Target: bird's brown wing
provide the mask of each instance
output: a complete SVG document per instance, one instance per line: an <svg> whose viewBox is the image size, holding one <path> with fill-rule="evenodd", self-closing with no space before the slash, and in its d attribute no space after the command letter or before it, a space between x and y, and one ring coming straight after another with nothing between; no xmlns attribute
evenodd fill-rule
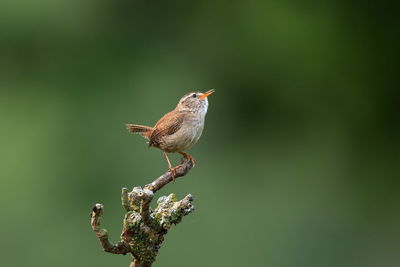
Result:
<svg viewBox="0 0 400 267"><path fill-rule="evenodd" d="M178 131L181 128L182 124L185 114L180 112L172 111L163 116L156 124L153 129L154 129L149 139L149 145L152 146L158 146L159 142L162 137L167 135L171 135Z"/></svg>

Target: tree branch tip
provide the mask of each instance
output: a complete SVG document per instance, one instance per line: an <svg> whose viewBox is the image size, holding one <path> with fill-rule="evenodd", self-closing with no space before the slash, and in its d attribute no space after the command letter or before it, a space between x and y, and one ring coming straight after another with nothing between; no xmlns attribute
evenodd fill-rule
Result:
<svg viewBox="0 0 400 267"><path fill-rule="evenodd" d="M154 195L153 191L152 191L148 189L143 189L143 192L146 199L152 199Z"/></svg>
<svg viewBox="0 0 400 267"><path fill-rule="evenodd" d="M104 206L102 204L98 203L94 205L92 209L93 212L98 215L101 215L104 209Z"/></svg>
<svg viewBox="0 0 400 267"><path fill-rule="evenodd" d="M181 159L181 164L185 163L186 162L192 162L192 161L189 157L183 156Z"/></svg>

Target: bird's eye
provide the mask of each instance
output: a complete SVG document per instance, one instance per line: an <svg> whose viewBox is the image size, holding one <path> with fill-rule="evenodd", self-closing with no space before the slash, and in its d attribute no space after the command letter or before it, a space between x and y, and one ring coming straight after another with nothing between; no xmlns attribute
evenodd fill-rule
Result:
<svg viewBox="0 0 400 267"><path fill-rule="evenodd" d="M198 96L196 94L192 94L193 99L194 98Z"/></svg>

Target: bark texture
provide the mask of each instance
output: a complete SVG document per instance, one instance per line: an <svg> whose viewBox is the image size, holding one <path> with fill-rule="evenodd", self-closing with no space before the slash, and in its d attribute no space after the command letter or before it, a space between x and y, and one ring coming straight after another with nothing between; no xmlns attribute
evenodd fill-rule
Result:
<svg viewBox="0 0 400 267"><path fill-rule="evenodd" d="M191 168L195 165L191 158L183 157L180 165L174 168L175 172L175 178L169 170L151 183L141 187L134 187L131 192L126 188L122 189L121 199L122 205L126 211L122 227L121 240L115 244L109 242L107 230L101 228L101 217L105 207L101 204L94 205L91 214L91 226L97 237L104 251L115 254L122 254L124 255L129 253L133 256L130 267L150 267L155 260L165 236L172 225L180 222L184 216L192 212L195 208L192 204L193 198L191 194L178 201L174 193L167 196L161 196L157 201L157 207L153 210L150 206L154 193L175 179L186 175Z"/></svg>

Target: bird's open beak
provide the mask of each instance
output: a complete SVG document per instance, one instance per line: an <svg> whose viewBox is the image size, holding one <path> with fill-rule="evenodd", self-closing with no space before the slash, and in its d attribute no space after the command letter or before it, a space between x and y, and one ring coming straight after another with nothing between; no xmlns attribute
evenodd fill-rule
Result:
<svg viewBox="0 0 400 267"><path fill-rule="evenodd" d="M206 92L200 96L198 97L201 99L203 99L207 97L215 92L215 89L212 89Z"/></svg>

